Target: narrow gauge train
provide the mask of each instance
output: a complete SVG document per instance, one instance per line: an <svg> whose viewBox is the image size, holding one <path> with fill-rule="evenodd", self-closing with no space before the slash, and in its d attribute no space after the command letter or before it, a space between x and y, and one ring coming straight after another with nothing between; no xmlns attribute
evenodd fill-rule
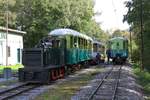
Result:
<svg viewBox="0 0 150 100"><path fill-rule="evenodd" d="M121 64L125 63L128 57L128 40L126 38L122 37L113 37L115 38L111 38L108 43L108 48L107 52L110 52L110 57L112 60L114 64Z"/></svg>
<svg viewBox="0 0 150 100"><path fill-rule="evenodd" d="M92 38L91 38L86 35L80 33L76 31L69 29L55 29L49 33L47 37L43 38L36 46L35 48L25 49L23 49L23 62L24 68L20 68L19 71L19 81L24 82L28 81L29 82L35 82L46 83L50 83L50 81L60 79L58 78L63 78L66 73L71 70L81 67L79 65L87 63L93 58L91 57L92 51Z"/></svg>
<svg viewBox="0 0 150 100"><path fill-rule="evenodd" d="M93 50L92 55L92 60L91 64L98 64L98 62L103 63L105 62L105 45L103 43L96 40L93 40L93 48L92 52ZM98 53L100 58L98 59L97 57Z"/></svg>

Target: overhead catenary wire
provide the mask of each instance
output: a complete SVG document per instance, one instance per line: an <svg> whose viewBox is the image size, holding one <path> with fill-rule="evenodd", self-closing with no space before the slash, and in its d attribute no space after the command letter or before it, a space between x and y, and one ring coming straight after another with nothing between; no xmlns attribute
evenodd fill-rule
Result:
<svg viewBox="0 0 150 100"><path fill-rule="evenodd" d="M114 5L114 0L112 0L112 5L115 16L116 20L116 25L117 29L119 26L117 14L117 10L115 4Z"/></svg>

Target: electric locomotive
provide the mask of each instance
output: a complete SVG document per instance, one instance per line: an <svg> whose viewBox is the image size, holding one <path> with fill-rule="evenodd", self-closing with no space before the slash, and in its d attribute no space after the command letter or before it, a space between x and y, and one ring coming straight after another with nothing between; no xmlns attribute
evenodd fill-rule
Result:
<svg viewBox="0 0 150 100"><path fill-rule="evenodd" d="M105 47L104 43L100 42L96 40L93 40L93 49L92 56L92 60L91 64L93 64L104 63L105 61Z"/></svg>
<svg viewBox="0 0 150 100"><path fill-rule="evenodd" d="M64 77L66 73L70 72L75 69L81 67L80 65L87 63L93 58L91 57L92 51L92 38L91 38L86 35L80 33L76 31L69 29L55 29L48 34L48 36L40 40L39 42L34 48L24 49L22 55L23 55L22 62L24 66L24 68L20 68L19 71L19 81L24 82L32 82L49 83L53 80L56 80Z"/></svg>
<svg viewBox="0 0 150 100"><path fill-rule="evenodd" d="M110 54L109 55L112 60L114 64L121 64L125 63L128 57L128 42L127 38L123 37L113 37L115 38L111 38L108 43L108 50L107 50Z"/></svg>

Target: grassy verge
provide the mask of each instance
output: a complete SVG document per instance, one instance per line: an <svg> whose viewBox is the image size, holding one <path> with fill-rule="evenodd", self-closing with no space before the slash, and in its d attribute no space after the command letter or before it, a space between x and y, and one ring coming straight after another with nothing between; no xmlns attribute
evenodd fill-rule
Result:
<svg viewBox="0 0 150 100"><path fill-rule="evenodd" d="M138 65L134 65L134 72L137 76L138 78L139 84L143 87L144 93L147 97L146 100L150 100L150 72L146 71L141 71Z"/></svg>
<svg viewBox="0 0 150 100"><path fill-rule="evenodd" d="M20 68L24 67L20 64L15 64L17 65L6 66L8 67L4 66L0 66L0 74L4 73L3 72L3 69L6 68L11 68L12 70L12 72L17 72L19 68Z"/></svg>
<svg viewBox="0 0 150 100"><path fill-rule="evenodd" d="M99 68L94 69L96 70L87 71L87 72L80 75L78 76L80 77L75 78L72 80L71 81L69 80L57 85L54 87L52 88L54 89L50 89L46 92L40 95L36 98L34 99L37 100L69 100L71 99L71 95L72 96L79 90L81 86L83 86L87 85L88 82L92 79L94 75L101 71Z"/></svg>

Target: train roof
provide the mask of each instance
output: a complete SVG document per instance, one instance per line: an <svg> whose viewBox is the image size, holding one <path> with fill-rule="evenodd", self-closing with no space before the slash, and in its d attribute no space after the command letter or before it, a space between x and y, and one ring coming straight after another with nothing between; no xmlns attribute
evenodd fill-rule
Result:
<svg viewBox="0 0 150 100"><path fill-rule="evenodd" d="M123 40L129 40L127 38L123 37L113 37L115 38L111 38L110 41L111 41L118 39Z"/></svg>
<svg viewBox="0 0 150 100"><path fill-rule="evenodd" d="M61 29L56 29L50 32L48 35L55 36L62 36L69 35L76 36L84 38L88 40L91 40L92 42L92 38L84 34L78 32L74 30L65 28L59 28Z"/></svg>

